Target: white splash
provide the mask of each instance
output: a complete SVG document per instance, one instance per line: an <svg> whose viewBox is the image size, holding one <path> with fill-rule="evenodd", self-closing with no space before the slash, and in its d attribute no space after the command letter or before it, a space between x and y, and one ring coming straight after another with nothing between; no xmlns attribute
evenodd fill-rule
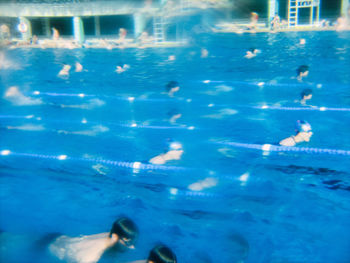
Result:
<svg viewBox="0 0 350 263"><path fill-rule="evenodd" d="M16 86L12 86L5 92L4 99L5 99L11 102L13 105L20 106L38 105L43 104L43 101L40 99L34 99L28 96L23 95Z"/></svg>

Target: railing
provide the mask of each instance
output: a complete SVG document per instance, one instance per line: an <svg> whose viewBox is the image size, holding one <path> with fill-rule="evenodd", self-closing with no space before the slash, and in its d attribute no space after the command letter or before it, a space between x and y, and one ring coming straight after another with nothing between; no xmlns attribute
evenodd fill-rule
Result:
<svg viewBox="0 0 350 263"><path fill-rule="evenodd" d="M158 5L154 3L150 6L145 6L144 1L136 0L129 0L125 1L119 0L105 0L101 1L93 0L46 0L42 1L34 0L18 0L5 3L1 1L0 8L0 16L15 17L44 17L67 16L89 16L133 14L139 12L155 13L158 9Z"/></svg>

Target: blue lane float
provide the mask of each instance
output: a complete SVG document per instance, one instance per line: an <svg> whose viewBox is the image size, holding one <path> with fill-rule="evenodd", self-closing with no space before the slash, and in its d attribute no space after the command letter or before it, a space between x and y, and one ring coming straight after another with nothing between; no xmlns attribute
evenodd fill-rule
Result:
<svg viewBox="0 0 350 263"><path fill-rule="evenodd" d="M231 142L224 142L226 143L221 143L219 144L223 144L237 148L244 148L249 149L260 150L266 152L296 152L310 154L324 154L335 155L350 156L350 150L331 149L323 148L298 147L292 146L280 146L268 144L251 144L247 143Z"/></svg>
<svg viewBox="0 0 350 263"><path fill-rule="evenodd" d="M105 98L116 99L125 101L129 101L131 103L135 101L154 102L163 102L176 101L189 103L194 101L192 99L176 98L138 98L130 96L131 97L114 96L102 95L98 96L93 94L75 93L61 93L45 92L35 91L31 94L36 95L40 95L56 97L69 97L92 98ZM225 104L213 104L209 103L209 104L201 106L210 107L218 106L221 107L228 107L232 106L240 108L249 108L265 110L273 110L296 111L346 111L346 112L350 111L350 108L339 108L320 106L311 106L297 107L275 106L264 105L260 106L233 105ZM207 80L202 83L223 83L226 81L212 81ZM268 84L261 82L259 83L251 83L251 85L260 86L264 86Z"/></svg>
<svg viewBox="0 0 350 263"><path fill-rule="evenodd" d="M309 87L322 88L322 84L306 83L271 83L262 81L260 82L236 81L238 80L202 80L199 82L206 84L220 84L224 83L242 85L249 86L266 87L304 87L302 88Z"/></svg>
<svg viewBox="0 0 350 263"><path fill-rule="evenodd" d="M175 198L176 197L180 197L199 198L211 198L209 199L218 198L222 196L212 193L206 193L202 191L195 191L185 190L173 187L167 189L171 197Z"/></svg>
<svg viewBox="0 0 350 263"><path fill-rule="evenodd" d="M70 97L91 98L102 98L113 99L132 102L136 101L157 102L164 102L175 101L173 100L180 101L184 99L179 98L145 98L139 97L141 98L130 96L122 96L102 95L91 94L79 93L67 93L51 92L47 92L35 91L30 94L32 95L38 96L59 97ZM186 102L191 102L191 100L183 100Z"/></svg>
<svg viewBox="0 0 350 263"><path fill-rule="evenodd" d="M67 160L94 163L98 164L99 163L107 165L116 167L129 168L135 170L153 170L176 171L182 171L187 170L187 168L176 166L155 165L146 163L136 162L131 162L119 161L100 159L87 158L83 158L71 157L63 154L61 155L50 155L30 153L22 153L12 152L9 150L2 150L0 153L1 156L10 156L30 158L44 159L53 160L63 161Z"/></svg>
<svg viewBox="0 0 350 263"><path fill-rule="evenodd" d="M81 123L86 124L88 123L94 125L100 125L105 124L115 126L130 128L152 129L167 129L188 130L193 130L198 129L194 126L189 126L185 125L177 126L170 126L150 125L146 125L135 122L123 123L124 122L117 123L111 122L101 123L92 121L88 121L84 118L79 122L75 121L59 120L43 119L34 115L0 115L0 119L25 119L39 121L44 121L54 123L71 123L71 124L75 123L76 124Z"/></svg>
<svg viewBox="0 0 350 263"><path fill-rule="evenodd" d="M253 106L252 108L256 109L269 110L275 110L294 111L336 111L346 111L350 112L350 108L341 108L325 107L313 106L295 107L277 106L272 106L264 105L262 106Z"/></svg>

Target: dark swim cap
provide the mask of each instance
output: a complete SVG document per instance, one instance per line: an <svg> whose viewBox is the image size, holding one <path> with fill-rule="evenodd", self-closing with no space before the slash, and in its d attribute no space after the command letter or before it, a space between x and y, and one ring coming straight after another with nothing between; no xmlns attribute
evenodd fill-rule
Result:
<svg viewBox="0 0 350 263"><path fill-rule="evenodd" d="M138 235L138 229L134 222L129 219L125 217L121 217L123 218L120 218L114 222L111 230L109 236L110 238L113 234L117 234L120 240L123 240L127 247L131 246L136 242Z"/></svg>
<svg viewBox="0 0 350 263"><path fill-rule="evenodd" d="M296 130L299 132L310 132L312 129L311 125L306 121L302 120L298 120L296 123Z"/></svg>
<svg viewBox="0 0 350 263"><path fill-rule="evenodd" d="M171 89L179 86L179 83L176 81L170 81L166 86L167 91L170 91Z"/></svg>
<svg viewBox="0 0 350 263"><path fill-rule="evenodd" d="M308 96L312 94L312 90L310 89L304 89L301 94L302 99L304 96Z"/></svg>
<svg viewBox="0 0 350 263"><path fill-rule="evenodd" d="M297 74L300 75L300 73L306 73L304 72L309 71L309 66L305 65L301 65L297 70Z"/></svg>
<svg viewBox="0 0 350 263"><path fill-rule="evenodd" d="M147 260L148 262L151 261L155 263L175 263L177 262L176 255L167 247L163 245L158 245L151 250L149 256Z"/></svg>

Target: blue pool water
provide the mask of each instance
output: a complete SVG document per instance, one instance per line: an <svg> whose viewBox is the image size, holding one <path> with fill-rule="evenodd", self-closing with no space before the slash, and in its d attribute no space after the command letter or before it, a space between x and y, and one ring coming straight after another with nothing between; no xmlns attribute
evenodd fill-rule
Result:
<svg viewBox="0 0 350 263"><path fill-rule="evenodd" d="M92 49L67 50L61 49L27 49L3 50L5 62L1 70L0 139L1 202L0 206L1 262L57 262L40 243L41 238L51 233L79 236L109 231L111 224L121 215L127 215L137 223L140 233L135 250L102 258L100 262L127 262L144 258L155 244L163 242L173 249L180 262L318 262L350 263L350 179L350 156L337 154L313 154L306 151L292 152L264 152L254 149L232 147L232 142L252 144L273 144L293 134L296 120L305 119L312 125L314 134L310 142L299 146L326 149L350 150L350 34L343 31L244 35L200 35L189 47L175 48L110 50ZM149 159L164 151L169 138L181 142L185 151L181 160L168 162L164 167L144 166L139 170L131 168L137 162L146 163ZM87 71L77 73L72 69L69 78L57 77L63 63L73 64L79 60ZM296 102L305 87L313 90L312 105L325 109L305 107ZM181 88L173 99L164 93L166 83L171 80L179 81ZM310 65L310 74L302 83L295 80L296 68L303 64ZM257 57L250 59L242 58L251 46L261 50ZM12 85L22 93L9 99L5 94ZM130 64L130 69L120 74L114 73L116 65ZM171 111L183 114L174 124L169 121ZM201 47L210 51L207 58L200 58ZM306 46L298 45L300 37L306 39ZM209 185L195 188L206 179ZM169 55L175 55L177 60L169 61ZM274 108L261 109L264 104ZM23 105L23 100L34 105Z"/></svg>

